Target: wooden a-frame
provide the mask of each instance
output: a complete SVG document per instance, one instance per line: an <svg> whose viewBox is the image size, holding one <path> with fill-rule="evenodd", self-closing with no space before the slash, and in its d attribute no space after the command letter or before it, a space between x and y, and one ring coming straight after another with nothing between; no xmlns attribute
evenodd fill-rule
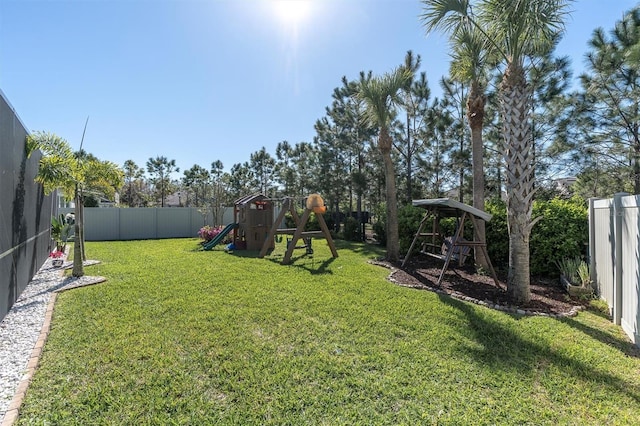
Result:
<svg viewBox="0 0 640 426"><path fill-rule="evenodd" d="M281 264L289 264L298 240L303 237L324 236L331 251L334 258L339 257L329 230L324 219L322 214L315 214L322 231L304 231L305 226L309 219L312 212L310 208L305 208L302 217L298 215L292 198L285 198L283 205L269 232L258 257L263 258L271 246L271 242L276 235L282 234L293 235ZM296 225L296 228L277 228L282 222L288 210L290 212Z"/></svg>

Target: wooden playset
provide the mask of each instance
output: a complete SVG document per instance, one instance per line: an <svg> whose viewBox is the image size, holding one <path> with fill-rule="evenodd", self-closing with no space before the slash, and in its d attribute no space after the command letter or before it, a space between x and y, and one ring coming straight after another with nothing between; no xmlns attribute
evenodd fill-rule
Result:
<svg viewBox="0 0 640 426"><path fill-rule="evenodd" d="M298 215L293 198L285 198L279 214L272 226L263 242L259 257L262 258L266 255L268 250L274 248L275 241L274 236L283 234L292 236L288 243L287 250L282 261L282 265L290 263L294 249L299 248L305 248L308 254L312 254L311 243L311 238L315 236L324 236L331 251L334 258L338 258L338 254L328 228L324 220L323 215L326 211L322 197L317 194L313 194L306 198L305 209L301 217ZM321 229L320 231L305 231L305 226L310 218L311 213L315 214ZM290 212L296 226L295 228L279 228L287 212ZM305 244L300 247L295 246L302 237Z"/></svg>

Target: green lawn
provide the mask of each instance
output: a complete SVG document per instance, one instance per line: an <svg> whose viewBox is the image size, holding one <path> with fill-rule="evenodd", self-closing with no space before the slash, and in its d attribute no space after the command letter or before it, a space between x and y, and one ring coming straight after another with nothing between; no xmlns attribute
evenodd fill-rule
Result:
<svg viewBox="0 0 640 426"><path fill-rule="evenodd" d="M576 318L560 320L510 315L424 291L399 287L384 280L389 271L366 262L379 254L372 246L338 243L339 258L333 260L324 240L314 241L315 258L299 257L289 267L278 264L284 250L282 243L273 255L259 260L254 252L197 251L197 239L154 241L87 243L89 256L104 263L87 268L87 274L108 276L107 283L59 294L50 335L40 364L22 408L19 424L120 424L176 425L231 424L235 425L370 424L640 424L640 359L628 355L633 352L620 329L596 312L582 312Z"/></svg>

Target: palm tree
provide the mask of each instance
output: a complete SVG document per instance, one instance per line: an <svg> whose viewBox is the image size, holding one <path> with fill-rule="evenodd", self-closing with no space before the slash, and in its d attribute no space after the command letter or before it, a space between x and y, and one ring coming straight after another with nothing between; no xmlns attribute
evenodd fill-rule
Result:
<svg viewBox="0 0 640 426"><path fill-rule="evenodd" d="M38 148L43 154L39 164L38 173L35 180L43 185L45 193L49 194L57 189L62 191L67 199L73 198L75 203L75 223L73 277L80 277L84 275L83 262L84 257L83 242L83 215L82 211L83 201L82 193L85 188L95 189L112 195L118 187L122 185L123 175L117 165L107 161L101 161L89 154L81 152L74 154L66 140L52 133L37 132L27 137L27 150L29 155Z"/></svg>
<svg viewBox="0 0 640 426"><path fill-rule="evenodd" d="M531 111L531 90L527 80L527 66L531 58L540 56L552 50L564 28L563 20L567 12L567 0L478 0L477 5L477 14L473 13L470 0L422 0L425 10L422 19L453 34L458 34L467 24L477 29L483 39L493 47L505 66L499 89L499 97L503 123L504 155L506 166L507 207L509 236L509 265L507 286L509 295L515 303L527 303L530 299L529 236L536 221L531 218L534 193L532 139L530 123Z"/></svg>
<svg viewBox="0 0 640 426"><path fill-rule="evenodd" d="M463 20L454 28L443 28L447 31L454 31L451 35L452 59L450 67L450 76L454 80L469 84L469 91L466 103L466 114L471 134L473 182L473 207L484 211L485 193L485 186L483 156L484 147L483 140L483 126L486 98L485 90L488 82L488 73L492 65L491 61L494 54L493 45L487 41L481 32L468 21ZM421 17L428 32L444 23L435 16L426 13ZM487 269L489 264L482 251L475 250L475 264ZM485 242L485 221L478 221L476 228L479 240Z"/></svg>
<svg viewBox="0 0 640 426"><path fill-rule="evenodd" d="M398 92L410 83L413 77L412 71L404 67L400 67L395 70L380 77L365 78L362 74L359 84L359 89L357 95L366 105L365 118L371 126L379 128L378 141L378 147L383 160L385 174L386 206L387 221L386 225L387 239L387 260L396 261L400 258L399 247L398 222L397 211L397 194L394 164L391 156L392 142L389 128L394 116L394 108L401 100Z"/></svg>

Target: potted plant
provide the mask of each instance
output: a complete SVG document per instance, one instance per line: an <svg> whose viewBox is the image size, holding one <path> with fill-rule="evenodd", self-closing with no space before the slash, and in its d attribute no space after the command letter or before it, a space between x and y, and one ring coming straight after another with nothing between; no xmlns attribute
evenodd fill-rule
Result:
<svg viewBox="0 0 640 426"><path fill-rule="evenodd" d="M66 248L66 243L71 235L72 229L71 223L67 219L64 214L60 214L58 218L52 216L51 223L51 238L55 241L56 245L56 252L64 252Z"/></svg>
<svg viewBox="0 0 640 426"><path fill-rule="evenodd" d="M591 296L593 292L591 285L589 266L585 261L578 257L573 258L565 258L556 263L560 271L560 282L563 287L568 292L570 296L575 297Z"/></svg>
<svg viewBox="0 0 640 426"><path fill-rule="evenodd" d="M52 263L54 267L60 267L63 265L64 261L63 256L64 256L64 252L60 251L55 251L50 253L49 257L53 258L52 259Z"/></svg>

